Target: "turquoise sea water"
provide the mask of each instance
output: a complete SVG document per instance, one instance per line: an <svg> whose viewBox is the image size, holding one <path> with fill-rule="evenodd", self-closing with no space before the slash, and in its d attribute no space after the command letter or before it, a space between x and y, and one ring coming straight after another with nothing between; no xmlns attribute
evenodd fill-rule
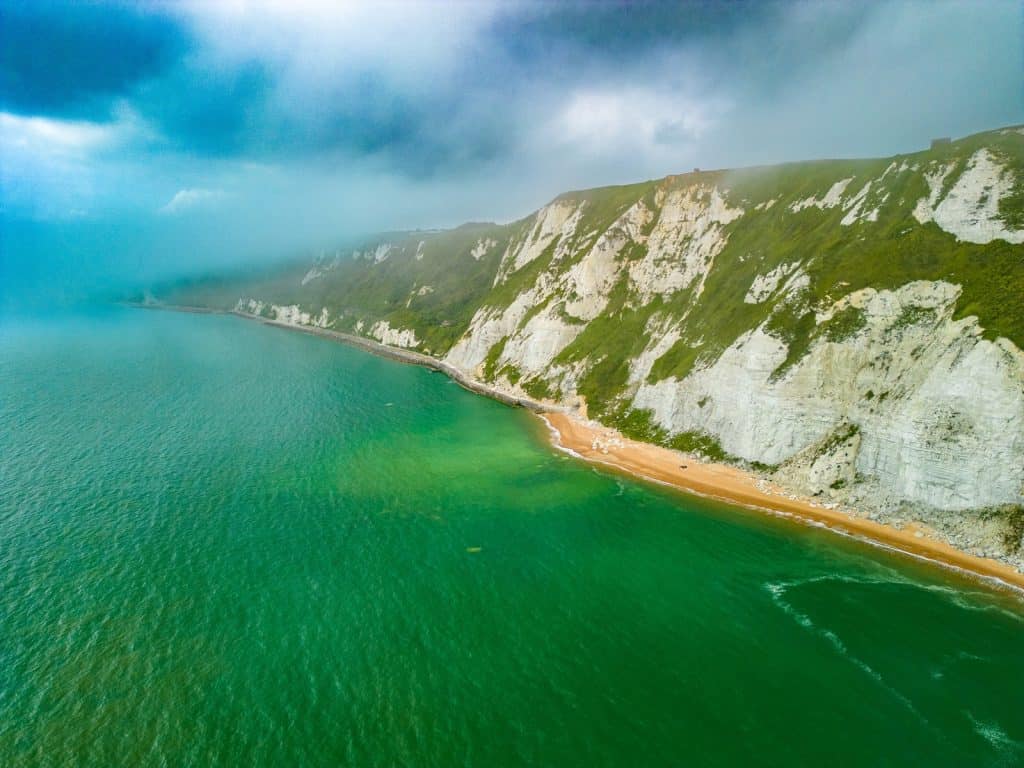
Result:
<svg viewBox="0 0 1024 768"><path fill-rule="evenodd" d="M388 361L320 339L229 317L114 310L88 316L0 323L0 765L479 766L1007 766L1024 764L1024 605L1017 597L835 535L617 478L551 450L535 418L459 389L441 375Z"/></svg>

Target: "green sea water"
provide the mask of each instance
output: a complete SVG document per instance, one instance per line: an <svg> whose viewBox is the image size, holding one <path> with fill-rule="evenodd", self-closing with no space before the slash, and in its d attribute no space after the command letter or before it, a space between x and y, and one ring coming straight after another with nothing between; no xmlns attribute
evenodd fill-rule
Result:
<svg viewBox="0 0 1024 768"><path fill-rule="evenodd" d="M692 498L602 472L548 447L542 425L528 414L465 392L441 375L381 359L328 341L231 317L114 310L61 319L0 321L0 766L1018 766L1024 764L1024 603L1011 594L825 531Z"/></svg>

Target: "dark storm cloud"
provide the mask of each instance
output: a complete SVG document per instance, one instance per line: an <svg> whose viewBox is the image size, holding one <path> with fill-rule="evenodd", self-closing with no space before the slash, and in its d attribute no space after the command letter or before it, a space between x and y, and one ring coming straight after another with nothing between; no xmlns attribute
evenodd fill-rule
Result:
<svg viewBox="0 0 1024 768"><path fill-rule="evenodd" d="M581 50L602 51L611 54L631 54L640 49L730 36L736 29L753 24L762 24L779 13L784 4L759 0L677 0L673 2L577 2L543 4L528 7L525 13L510 14L506 22L505 37L520 44L522 51L538 51L549 45L570 45Z"/></svg>
<svg viewBox="0 0 1024 768"><path fill-rule="evenodd" d="M164 143L164 150L211 157L274 161L319 156L328 164L366 157L412 177L426 178L512 158L536 133L536 128L578 90L605 82L608 88L655 87L663 98L691 99L722 92L766 98L856 34L871 6L864 4L827 6L801 17L792 13L793 3L769 2L575 2L560 4L518 3L495 5L476 19L462 39L444 40L450 32L442 14L425 14L422 35L439 38L419 59L402 48L419 44L401 25L365 32L380 49L380 56L355 32L319 3L314 10L326 19L323 48L309 44L317 19L304 26L301 13L277 15L286 22L276 29L274 12L242 14L220 29L216 4L137 6L57 3L4 5L3 108L14 113L99 119L110 115L116 104L128 105ZM661 145L686 143L690 122L682 113L666 117L651 131ZM469 6L455 5L446 12L464 16ZM410 13L414 6L399 6L396 13Z"/></svg>
<svg viewBox="0 0 1024 768"><path fill-rule="evenodd" d="M297 81L283 77L288 63L268 57L256 44L224 59L219 45L225 38L196 40L208 7L52 2L33 4L5 1L0 6L0 110L17 115L105 122L120 108L129 110L150 127L150 138L159 137L164 146L147 148L218 158L236 157L264 161L316 156L373 157L416 176L429 176L441 167L459 167L493 158L508 147L505 139L512 122L506 102L487 95L493 88L506 88L493 56L474 54L439 78L427 67L396 84L391 76L404 52L394 49L388 56L364 61L344 56L348 41L341 39L320 68L305 71ZM296 36L288 60L308 63L316 58ZM489 111L479 109L490 100Z"/></svg>
<svg viewBox="0 0 1024 768"><path fill-rule="evenodd" d="M109 100L123 95L139 81L158 75L187 49L187 42L179 25L167 17L126 6L107 4L9 0L0 4L0 108L23 113L82 118L104 118L109 112Z"/></svg>
<svg viewBox="0 0 1024 768"><path fill-rule="evenodd" d="M847 45L880 3L871 0L855 3L797 3L779 0L677 0L673 2L571 2L533 6L503 18L494 28L495 40L507 54L507 60L522 62L525 69L559 75L599 70L614 71L640 69L667 54L685 49L700 56L705 73L734 85L738 81L757 88L772 89L831 51Z"/></svg>
<svg viewBox="0 0 1024 768"><path fill-rule="evenodd" d="M267 92L273 85L273 74L259 61L248 61L226 70L211 69L195 63L182 62L161 76L142 83L124 95L138 110L142 117L151 122L170 149L202 156L225 157L252 154L266 154L270 150L264 103Z"/></svg>

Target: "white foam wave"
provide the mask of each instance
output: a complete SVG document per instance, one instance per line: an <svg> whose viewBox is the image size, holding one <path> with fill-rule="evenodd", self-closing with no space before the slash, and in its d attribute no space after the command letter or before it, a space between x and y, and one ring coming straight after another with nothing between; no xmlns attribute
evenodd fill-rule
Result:
<svg viewBox="0 0 1024 768"><path fill-rule="evenodd" d="M797 609L782 597L787 589L795 585L831 580L836 580L859 583L863 583L865 580L842 576L819 576L793 583L767 583L763 586L772 596L772 601L782 610L804 628L814 632L829 642L839 656L854 665L892 696L925 725L929 725L928 721L913 704L908 697L886 682L882 674L852 653L835 632L827 628L817 626L810 617Z"/></svg>
<svg viewBox="0 0 1024 768"><path fill-rule="evenodd" d="M966 714L971 721L975 732L999 750L1003 750L1022 747L1024 743L1015 740L1008 735L998 723L990 722L985 722L976 718L969 710Z"/></svg>

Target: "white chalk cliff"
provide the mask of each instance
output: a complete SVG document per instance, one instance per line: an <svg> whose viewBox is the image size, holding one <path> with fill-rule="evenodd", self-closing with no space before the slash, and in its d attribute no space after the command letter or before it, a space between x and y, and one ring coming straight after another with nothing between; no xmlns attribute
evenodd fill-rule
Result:
<svg viewBox="0 0 1024 768"><path fill-rule="evenodd" d="M1024 134L1016 128L982 134L915 154L873 161L837 161L744 171L688 174L642 184L565 194L520 222L396 236L306 264L293 281L297 294L315 289L319 298L296 302L258 293L241 294L238 309L288 323L333 328L368 335L386 344L430 352L471 377L570 406L587 402L592 415L642 437L753 467L787 488L889 520L920 519L984 553L1001 555L1023 565L1019 542L998 540L1011 526L991 524L990 510L1024 506L1024 213Z"/></svg>

